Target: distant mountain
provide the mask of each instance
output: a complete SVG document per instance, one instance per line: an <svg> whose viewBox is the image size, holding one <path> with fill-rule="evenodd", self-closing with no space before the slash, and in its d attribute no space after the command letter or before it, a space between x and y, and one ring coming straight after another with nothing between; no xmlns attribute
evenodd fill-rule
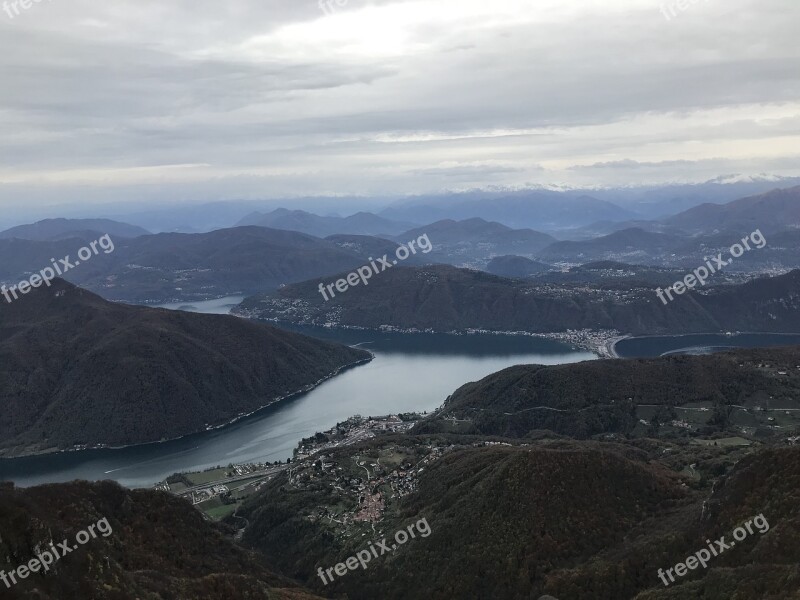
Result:
<svg viewBox="0 0 800 600"><path fill-rule="evenodd" d="M628 262L654 262L680 245L686 243L687 238L668 234L649 232L635 227L615 232L608 235L585 241L568 241L556 242L537 253L537 258L548 261L586 262L608 260Z"/></svg>
<svg viewBox="0 0 800 600"><path fill-rule="evenodd" d="M512 278L524 278L536 274L552 271L552 266L519 256L507 255L493 258L486 267L486 271L494 275Z"/></svg>
<svg viewBox="0 0 800 600"><path fill-rule="evenodd" d="M759 228L764 234L800 228L800 186L786 189L777 189L760 195L744 198L725 204L706 204L696 207L665 220L667 225L679 228L690 233L736 232L745 235Z"/></svg>
<svg viewBox="0 0 800 600"><path fill-rule="evenodd" d="M608 260L674 267L678 266L689 267L702 263L703 257L714 256L720 252L727 254L732 246L758 229L766 236L767 246L754 252L747 252L726 269L730 272L768 272L777 269L794 269L800 265L800 186L737 200L725 205L705 204L660 222L636 222L637 227L628 227L632 222L598 224L564 233L574 238L584 238L598 232L611 230L610 234L577 241L564 241L553 244L533 257L548 262L576 262Z"/></svg>
<svg viewBox="0 0 800 600"><path fill-rule="evenodd" d="M202 234L160 234L116 241L114 253L99 255L67 273L66 278L98 293L109 299L142 302L148 301L197 300L241 293L248 294L274 289L283 284L300 281L362 266L367 258L348 248L301 233L257 227L241 227ZM19 240L0 240L0 252L4 258L0 266L0 280L18 282L26 272L35 272L50 264L50 257L74 256L80 246L75 241L47 242L31 242Z"/></svg>
<svg viewBox="0 0 800 600"><path fill-rule="evenodd" d="M412 222L399 222L380 217L374 214L366 212L360 212L345 218L337 217L324 217L300 210L290 210L281 208L266 214L255 212L242 219L236 226L259 226L286 230L297 231L318 237L326 237L337 234L380 235L396 235L416 225Z"/></svg>
<svg viewBox="0 0 800 600"><path fill-rule="evenodd" d="M379 214L387 218L429 222L446 219L461 220L477 218L498 222L513 228L530 228L540 231L547 231L578 227L601 221L622 221L633 218L635 214L607 201L576 193L566 193L543 190L528 190L518 192L470 193L430 198L421 197L398 201Z"/></svg>
<svg viewBox="0 0 800 600"><path fill-rule="evenodd" d="M442 332L482 329L497 331L561 332L571 329L612 329L631 334L668 334L731 331L800 332L800 270L782 276L758 279L739 286L720 286L678 296L666 305L657 297L654 288L643 283L636 285L611 281L607 284L565 283L561 285L506 279L482 272L437 265L411 268L398 267L379 274L365 287L355 287L325 303L318 291L318 282L312 281L287 286L272 294L248 298L235 311L242 315L307 324L355 326L376 329L384 325L405 329L431 329Z"/></svg>
<svg viewBox="0 0 800 600"><path fill-rule="evenodd" d="M447 263L459 266L483 266L495 256L512 254L517 255L531 255L557 241L552 236L529 229L513 229L496 222L489 222L479 217L460 221L447 219L405 232L393 238L396 242L403 243L427 234L434 247L434 251L425 257L431 262Z"/></svg>
<svg viewBox="0 0 800 600"><path fill-rule="evenodd" d="M594 223L590 225L573 229L559 231L559 238L565 241L584 241L593 239L624 230L631 229L639 229L648 232L670 234L680 236L687 234L675 227L670 227L660 221L632 220L618 222L606 221Z"/></svg>
<svg viewBox="0 0 800 600"><path fill-rule="evenodd" d="M426 233L440 245L477 244L492 244L499 252L512 247L525 252L533 252L555 242L552 236L529 229L513 229L499 223L486 221L480 218L473 218L461 221L443 220L405 232L395 238L399 241L413 239Z"/></svg>
<svg viewBox="0 0 800 600"><path fill-rule="evenodd" d="M197 432L254 411L282 397L311 386L341 368L369 358L367 353L227 316L202 315L110 303L89 292L57 279L50 288L39 287L10 304L0 301L0 452L10 456L101 444L115 446L153 442Z"/></svg>
<svg viewBox="0 0 800 600"><path fill-rule="evenodd" d="M10 590L1 582L3 598L38 598L45 600L88 598L129 600L181 598L187 600L312 600L320 598L266 567L262 557L237 545L230 539L232 528L212 525L185 501L151 490L127 490L111 482L95 483L78 482L15 490L12 484L0 484L0 553L3 557L4 575L48 551L52 554L49 544L68 540L71 553L54 563L46 574L38 567L24 578L18 577ZM93 526L95 537L72 550L77 533Z"/></svg>
<svg viewBox="0 0 800 600"><path fill-rule="evenodd" d="M359 255L365 257L373 256L378 257L395 252L399 246L398 243L382 238L371 236L367 236L347 234L338 234L326 237L326 241L330 242L342 249Z"/></svg>
<svg viewBox="0 0 800 600"><path fill-rule="evenodd" d="M10 284L16 284L31 273L37 272L46 267L51 265L51 258L62 258L68 255L73 257L86 241L81 238L73 238L64 240L48 241L35 241L16 238L0 240L0 282L6 282ZM96 260L100 260L109 257L101 251ZM84 267L91 268L91 260ZM72 271L67 275L77 274L77 271Z"/></svg>
<svg viewBox="0 0 800 600"><path fill-rule="evenodd" d="M642 219L662 219L706 203L723 204L745 197L766 193L778 187L786 188L800 185L800 177L784 177L767 174L749 176L741 175L724 175L702 183L637 186L588 190L586 193L603 200L607 200L635 213Z"/></svg>
<svg viewBox="0 0 800 600"><path fill-rule="evenodd" d="M619 289L640 289L647 286L652 289L668 287L685 276L684 270L676 268L668 268L633 265L611 261L598 261L572 267L566 271L554 270L537 274L531 278L533 283L540 284L549 283L562 285L587 284ZM729 283L736 276L732 275L729 277L713 279L708 282L708 286ZM741 284L741 279L733 280Z"/></svg>
<svg viewBox="0 0 800 600"><path fill-rule="evenodd" d="M101 235L108 234L113 238L133 238L144 235L149 235L149 232L139 227L107 219L65 219L61 218L43 220L33 224L19 226L0 232L0 239L20 239L38 241L47 241L65 239L72 237L83 239L90 237L95 240L97 234Z"/></svg>

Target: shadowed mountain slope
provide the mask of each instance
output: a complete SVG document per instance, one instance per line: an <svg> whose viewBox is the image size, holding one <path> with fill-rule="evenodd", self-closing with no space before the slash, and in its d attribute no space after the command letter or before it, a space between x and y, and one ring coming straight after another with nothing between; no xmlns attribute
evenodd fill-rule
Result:
<svg viewBox="0 0 800 600"><path fill-rule="evenodd" d="M0 582L0 597L12 599L35 598L42 600L90 599L103 600L172 599L203 600L312 600L319 597L269 570L262 557L237 546L225 535L232 532L209 523L187 503L164 493L144 490L126 490L110 482L92 484L78 483L44 486L20 490L6 484L0 485L0 540L1 568L11 571L37 557L52 542L56 544L66 539L72 545L78 532L105 518L111 531L103 525L98 535L54 563L46 574L39 570L9 588Z"/></svg>
<svg viewBox="0 0 800 600"><path fill-rule="evenodd" d="M194 314L110 303L91 293L56 279L51 288L41 287L11 303L0 302L0 445L5 453L17 454L99 444L114 446L152 442L201 431L208 425L220 425L315 383L346 366L368 359L368 353L228 316Z"/></svg>

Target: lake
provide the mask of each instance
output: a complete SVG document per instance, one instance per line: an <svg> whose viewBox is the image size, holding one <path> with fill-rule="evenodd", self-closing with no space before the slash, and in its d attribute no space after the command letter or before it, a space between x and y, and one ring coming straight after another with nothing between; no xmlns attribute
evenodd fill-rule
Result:
<svg viewBox="0 0 800 600"><path fill-rule="evenodd" d="M367 416L416 411L431 411L439 407L450 394L463 384L517 364L558 364L596 359L594 354L552 341L520 336L416 334L298 328L292 329L367 349L376 355L372 362L346 371L311 391L271 406L237 423L218 430L198 433L178 440L116 450L91 450L0 461L0 480L12 480L21 486L81 479L92 480L113 479L128 487L147 487L178 471L193 471L231 463L274 461L289 458L300 439L328 429L356 414ZM228 298L205 303L191 302L196 309L224 311Z"/></svg>
<svg viewBox="0 0 800 600"><path fill-rule="evenodd" d="M652 336L628 338L616 343L615 350L621 358L650 358L673 354L682 354L699 355L739 348L774 347L792 345L800 345L800 334L740 333L731 335L721 334L699 334L668 336Z"/></svg>
<svg viewBox="0 0 800 600"><path fill-rule="evenodd" d="M147 305L159 308L164 308L172 310L183 310L189 312L195 312L209 314L229 314L232 309L244 300L244 296L230 296L222 298L200 301L177 302L154 305Z"/></svg>

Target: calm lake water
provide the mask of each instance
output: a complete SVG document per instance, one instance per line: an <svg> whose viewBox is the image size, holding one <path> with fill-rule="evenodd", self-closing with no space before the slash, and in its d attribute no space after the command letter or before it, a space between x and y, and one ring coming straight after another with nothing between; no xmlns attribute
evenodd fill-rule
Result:
<svg viewBox="0 0 800 600"><path fill-rule="evenodd" d="M643 337L625 339L618 343L615 348L618 355L623 358L649 358L672 354L686 354L699 355L728 350L734 348L774 347L779 346L800 345L800 334L741 333L729 336L722 334L702 334L671 336Z"/></svg>
<svg viewBox="0 0 800 600"><path fill-rule="evenodd" d="M223 429L195 434L179 440L117 450L95 450L0 461L0 479L14 481L21 486L78 479L95 480L112 479L130 487L149 486L178 471L192 471L231 463L284 460L290 457L300 439L328 429L355 414L367 416L413 411L431 411L439 407L450 394L463 384L516 364L557 364L595 359L594 354L550 341L524 337L483 335L467 336L340 331L294 328L300 331L368 349L376 355L372 362L349 370L305 394L269 407L246 419ZM192 303L198 309L225 311L226 298L207 305Z"/></svg>
<svg viewBox="0 0 800 600"><path fill-rule="evenodd" d="M229 296L221 298L203 301L179 302L153 305L158 308L164 308L172 310L183 310L189 312L195 312L209 314L229 314L232 309L244 300L244 296Z"/></svg>

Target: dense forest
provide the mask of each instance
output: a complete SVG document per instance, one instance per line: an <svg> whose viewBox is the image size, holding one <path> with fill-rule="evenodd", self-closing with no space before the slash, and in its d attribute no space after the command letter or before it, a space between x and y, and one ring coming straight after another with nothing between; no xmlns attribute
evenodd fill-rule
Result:
<svg viewBox="0 0 800 600"><path fill-rule="evenodd" d="M325 478L299 487L281 476L241 511L252 522L244 541L264 553L272 564L321 593L343 594L352 599L482 598L527 599L548 594L560 599L625 599L684 598L760 600L786 598L789 581L799 581L796 504L800 480L800 448L769 449L746 457L738 449L717 447L706 450L678 445L625 444L545 440L522 447L469 447L467 438L449 437L455 448L419 475L419 489L411 496L387 503L386 512L376 526L378 533L340 535L335 521L309 518L321 506L341 507L341 500ZM730 534L742 522L763 513L771 526L768 532L751 536L731 553L716 558L706 570L698 570L667 588L658 580L658 570L669 568L705 546L704 540ZM388 536L424 516L433 533L324 587L315 570L344 560L364 547L369 540ZM679 461L697 461L720 474L694 481L658 458L666 448L673 450ZM336 452L329 460L345 468L354 458L384 453L387 446ZM387 439L389 446L425 446L429 437Z"/></svg>
<svg viewBox="0 0 800 600"><path fill-rule="evenodd" d="M369 353L228 316L198 314L113 304L62 280L54 280L52 287L40 287L10 304L0 301L0 452L10 455L102 444L114 446L157 441L204 430L208 426L220 425L314 384L347 366L370 359Z"/></svg>
<svg viewBox="0 0 800 600"><path fill-rule="evenodd" d="M127 490L111 482L92 484L76 482L71 484L50 485L22 490L7 484L0 484L0 567L9 572L37 557L53 542L56 546L65 539L73 546L77 533L105 518L111 529L110 536L98 535L55 562L46 574L40 570L17 582L10 590L0 582L0 598L123 600L181 598L187 600L229 600L233 598L256 600L311 600L318 597L269 569L259 555L242 549L229 539L234 530L210 524L188 504L165 493L142 490Z"/></svg>
<svg viewBox="0 0 800 600"><path fill-rule="evenodd" d="M724 430L731 425L730 418L733 405L749 407L751 415L758 414L756 407L778 406L793 409L800 408L800 348L792 348L740 350L705 356L670 356L653 359L598 361L556 366L518 365L493 374L478 382L465 384L452 395L438 414L417 426L417 432L450 431L449 417L469 418L471 425L462 432L519 437L524 437L539 430L548 430L579 439L605 433L629 435L638 426L637 405L659 405L664 416L661 421L677 418L674 408L688 405L705 406L710 418L705 428L706 434ZM756 435L772 435L765 423L755 421ZM651 428L644 433L651 436L657 434Z"/></svg>

